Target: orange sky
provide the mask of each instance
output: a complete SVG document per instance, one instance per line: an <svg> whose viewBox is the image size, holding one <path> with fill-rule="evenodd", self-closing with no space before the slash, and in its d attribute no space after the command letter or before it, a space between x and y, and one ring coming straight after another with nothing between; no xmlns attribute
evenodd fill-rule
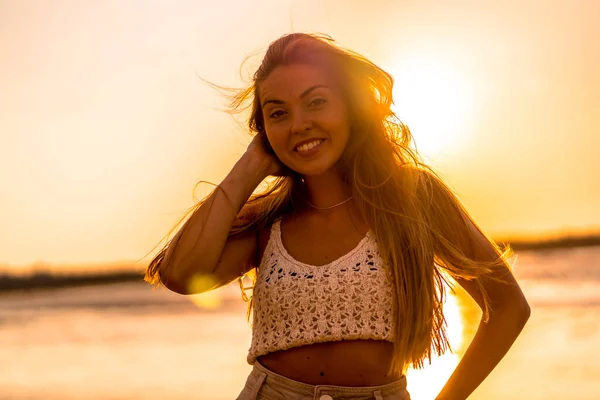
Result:
<svg viewBox="0 0 600 400"><path fill-rule="evenodd" d="M152 249L192 204L192 186L201 179L219 183L244 150L249 138L231 118L217 109L225 103L197 78L196 74L219 84L239 86L239 65L246 55L265 49L269 42L292 30L329 33L341 44L364 54L396 76L396 110L416 135L417 144L451 184L480 225L493 236L534 235L600 229L600 121L600 23L600 1L505 1L501 2L453 1L451 6L418 1L231 1L227 2L179 1L34 2L4 0L0 5L0 183L0 264L19 266L38 261L76 263L139 259ZM256 66L256 56L248 67Z"/></svg>

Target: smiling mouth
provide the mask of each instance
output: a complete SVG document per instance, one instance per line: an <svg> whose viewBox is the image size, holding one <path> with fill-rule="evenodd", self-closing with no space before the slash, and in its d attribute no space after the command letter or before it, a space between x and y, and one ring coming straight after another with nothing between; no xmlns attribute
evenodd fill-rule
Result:
<svg viewBox="0 0 600 400"><path fill-rule="evenodd" d="M324 140L325 139L317 139L315 140L296 147L293 151L300 152L298 153L306 152L320 145Z"/></svg>

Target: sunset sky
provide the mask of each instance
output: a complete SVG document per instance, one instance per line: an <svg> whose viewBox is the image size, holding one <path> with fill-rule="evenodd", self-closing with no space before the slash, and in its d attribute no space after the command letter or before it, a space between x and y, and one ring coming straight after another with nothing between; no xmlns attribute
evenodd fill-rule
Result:
<svg viewBox="0 0 600 400"><path fill-rule="evenodd" d="M425 156L449 182L481 227L494 237L540 236L600 231L600 2L594 0L502 1L391 1L325 0L128 1L0 0L0 263L18 267L44 261L50 263L93 263L139 259L150 252L193 204L192 189L200 179L219 183L245 149L251 137L223 111L224 100L197 77L228 86L241 86L240 67L246 55L257 54L244 66L245 77L252 73L269 43L285 33L304 31L329 33L339 44L364 54L396 77L396 112L411 128ZM200 185L195 196L202 197L211 187Z"/></svg>

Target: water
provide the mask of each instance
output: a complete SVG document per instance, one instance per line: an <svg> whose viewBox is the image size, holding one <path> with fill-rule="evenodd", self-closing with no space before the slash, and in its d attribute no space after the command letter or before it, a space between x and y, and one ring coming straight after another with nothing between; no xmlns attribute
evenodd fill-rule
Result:
<svg viewBox="0 0 600 400"><path fill-rule="evenodd" d="M141 282L0 295L0 399L234 399L243 386L251 367L245 363L251 332L245 318L246 305L241 301L238 286L228 286L212 293L198 296L182 296L163 290L155 290ZM469 399L598 399L600 389L600 305L600 247L520 253L515 273L532 307L532 315L526 327L507 355ZM408 375L409 389L413 399L433 399L452 372L476 330L480 313L471 300L459 296L450 298L447 308L449 317L451 341L458 350L458 354L445 354L424 371L410 371Z"/></svg>

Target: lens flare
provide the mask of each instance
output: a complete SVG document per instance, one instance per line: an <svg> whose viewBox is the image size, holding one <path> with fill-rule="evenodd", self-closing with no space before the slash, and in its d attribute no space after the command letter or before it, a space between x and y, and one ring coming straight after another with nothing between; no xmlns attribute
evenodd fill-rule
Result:
<svg viewBox="0 0 600 400"><path fill-rule="evenodd" d="M190 293L203 292L195 294L189 296L193 303L197 305L201 309L217 309L221 304L222 300L220 291L216 290L210 290L206 291L207 288L214 288L216 285L216 281L209 275L197 274L189 282Z"/></svg>

